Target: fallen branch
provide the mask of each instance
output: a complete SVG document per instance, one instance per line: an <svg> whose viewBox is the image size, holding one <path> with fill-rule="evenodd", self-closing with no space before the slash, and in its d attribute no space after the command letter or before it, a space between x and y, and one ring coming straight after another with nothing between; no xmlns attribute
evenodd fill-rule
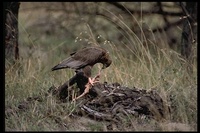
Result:
<svg viewBox="0 0 200 133"><path fill-rule="evenodd" d="M153 119L159 120L168 119L170 116L170 109L166 102L159 95L156 90L153 90L147 91L144 89L130 88L121 86L119 83L107 84L109 83L96 83L89 91L94 93L89 93L76 101L79 105L79 109L75 110L73 114L78 114L82 116L86 114L87 115L95 119L105 120L110 121L115 121L120 119L122 118L117 116L121 115L123 116L132 115L137 117L140 115L144 115L150 118L155 118Z"/></svg>

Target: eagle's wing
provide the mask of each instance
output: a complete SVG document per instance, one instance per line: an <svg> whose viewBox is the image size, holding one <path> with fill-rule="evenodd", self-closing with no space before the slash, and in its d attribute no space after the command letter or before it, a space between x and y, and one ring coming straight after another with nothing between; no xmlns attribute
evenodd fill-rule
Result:
<svg viewBox="0 0 200 133"><path fill-rule="evenodd" d="M51 69L54 70L65 68L79 69L88 65L91 65L92 66L100 61L102 56L104 56L106 53L107 52L103 49L99 47L88 47L84 48L76 52L72 53L70 57L64 60L60 63Z"/></svg>

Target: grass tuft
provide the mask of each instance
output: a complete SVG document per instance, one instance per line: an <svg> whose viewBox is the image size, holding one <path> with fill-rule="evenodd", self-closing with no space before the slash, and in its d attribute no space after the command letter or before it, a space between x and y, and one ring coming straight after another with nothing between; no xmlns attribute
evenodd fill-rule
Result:
<svg viewBox="0 0 200 133"><path fill-rule="evenodd" d="M125 32L121 33L126 40L115 44L112 40L109 40L101 34L96 38L93 32L90 28L90 25L86 24L87 30L81 31L82 39L80 35L75 40L63 40L55 43L53 37L46 40L47 41L41 40L33 41L32 36L23 36L23 34L29 34L21 24L19 28L23 29L20 35L19 34L21 44L20 49L21 57L16 64L13 65L6 60L5 65L5 107L17 108L20 102L24 101L27 97L38 96L43 97L43 102L34 101L30 103L30 107L25 111L15 112L5 119L5 130L8 131L79 131L107 131L107 122L102 123L83 118L74 120L69 117L69 114L78 106L70 103L57 103L56 99L51 96L45 97L45 94L51 85L59 86L74 75L74 71L70 69L61 70L53 72L52 73L51 68L65 58L69 56L69 54L78 48L85 46L95 45L99 45L107 49L109 52L113 62L110 67L103 71L100 81L102 82L106 81L110 83L118 82L123 86L143 88L148 90L153 88L160 92L164 99L171 107L171 118L165 122L157 122L154 120L148 120L141 118L129 118L119 127L115 130L138 131L197 131L197 62L195 61L189 64L179 53L174 50L169 48L167 42L166 43L167 38L157 39L155 34L151 33L154 39L153 41L148 39L145 35L140 21L132 15L132 21L136 21L141 31L141 35L138 35L132 30L124 19L117 16L110 11L106 10L119 22L118 26L122 28ZM93 74L97 73L100 65L94 66ZM97 39L101 39L103 43L99 43ZM120 32L116 28L113 32ZM80 46L79 43L80 41L84 44ZM76 44L72 45L71 46L72 42ZM70 43L70 45L65 44Z"/></svg>

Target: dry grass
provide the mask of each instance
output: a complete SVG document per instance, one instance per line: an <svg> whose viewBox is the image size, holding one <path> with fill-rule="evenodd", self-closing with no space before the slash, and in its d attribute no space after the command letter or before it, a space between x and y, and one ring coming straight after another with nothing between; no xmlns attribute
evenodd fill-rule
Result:
<svg viewBox="0 0 200 133"><path fill-rule="evenodd" d="M127 39L129 43L119 45L107 40L103 35L97 38L94 37L89 25L86 25L87 32L81 32L84 34L83 41L85 36L90 38L84 42L93 42L86 45L92 45L100 38L105 42L102 44L97 44L109 50L113 63L109 68L104 70L101 79L102 82L106 81L110 83L117 82L124 86L135 87L147 89L156 88L167 102L171 105L172 109L171 118L163 122L159 122L143 118L139 118L127 119L127 122L122 123L120 127L113 125L114 129L112 130L141 131L197 131L197 63L196 61L190 64L188 64L186 60L182 58L180 54L167 47L163 47L167 42L162 42L158 41L150 42L143 34L143 40L140 40L138 36L133 32L129 28L124 20L117 17L121 21L120 25L126 30L129 36ZM75 109L77 105L70 103L57 103L56 99L51 96L45 97L44 95L50 86L55 85L57 86L63 83L74 74L70 69L51 72L51 68L63 59L77 47L81 47L78 42L74 42L74 45L65 45L69 40L55 41L54 39L50 38L45 41L41 40L33 41L34 33L32 37L28 36L29 33L21 23L20 43L20 53L22 57L17 64L13 65L6 61L5 82L5 102L6 108L8 107L17 108L18 104L29 96L40 96L43 98L43 102L32 102L29 109L25 111L14 113L5 119L5 130L8 131L88 131L107 131L110 123L102 121L95 121L85 117L74 119L70 118L69 114ZM98 66L93 69L93 73L97 72ZM188 71L188 65L193 72ZM139 21L137 26L141 26ZM69 50L64 51L65 47ZM68 42L71 43L73 39Z"/></svg>

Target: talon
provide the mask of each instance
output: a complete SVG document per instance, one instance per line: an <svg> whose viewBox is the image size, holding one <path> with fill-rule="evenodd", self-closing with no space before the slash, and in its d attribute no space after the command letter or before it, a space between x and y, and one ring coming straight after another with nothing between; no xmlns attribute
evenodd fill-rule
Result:
<svg viewBox="0 0 200 133"><path fill-rule="evenodd" d="M89 83L88 83L84 86L86 87L83 93L77 97L73 99L73 101L78 99L82 97L88 93L90 88L91 88L91 84Z"/></svg>
<svg viewBox="0 0 200 133"><path fill-rule="evenodd" d="M94 83L94 79L91 79L89 76L89 85L90 83L93 87Z"/></svg>

